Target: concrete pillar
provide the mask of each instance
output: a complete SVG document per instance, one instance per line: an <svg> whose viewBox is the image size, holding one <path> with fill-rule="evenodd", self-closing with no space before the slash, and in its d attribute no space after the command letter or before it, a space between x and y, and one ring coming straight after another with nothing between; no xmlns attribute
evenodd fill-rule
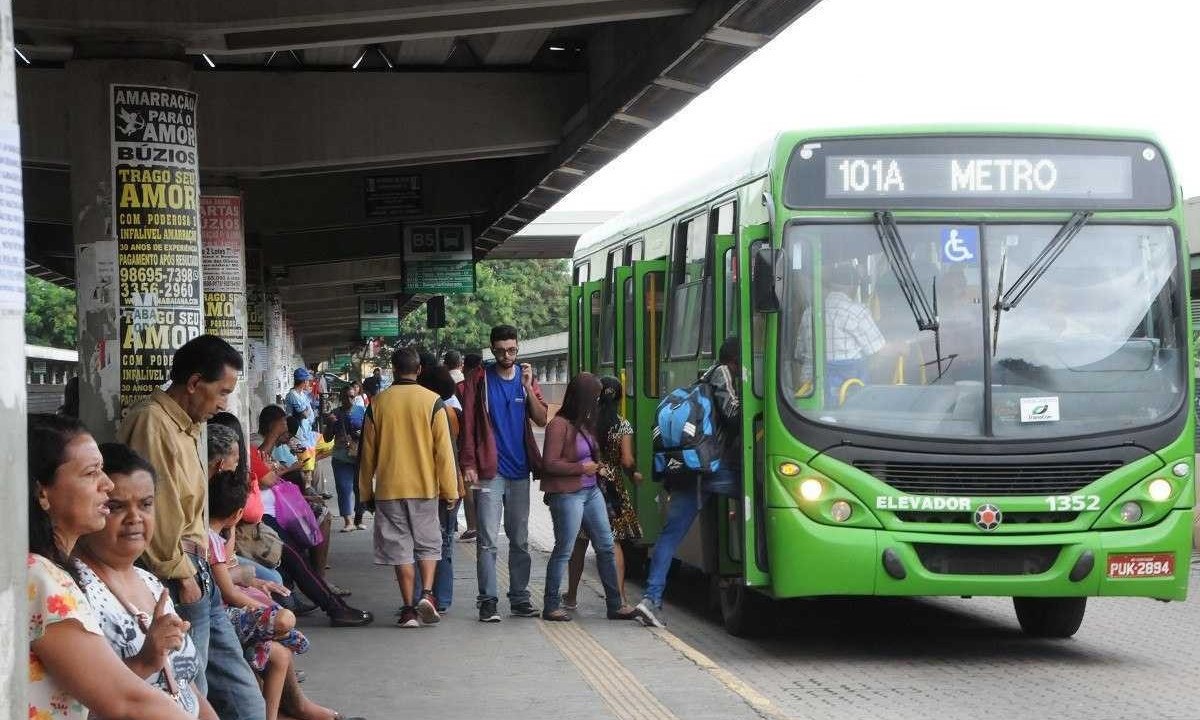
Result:
<svg viewBox="0 0 1200 720"><path fill-rule="evenodd" d="M0 388L0 460L7 473L7 481L0 484L0 521L9 540L0 551L0 718L26 718L28 713L25 689L28 651L25 580L25 557L27 549L26 389L20 382ZM0 369L9 377L18 378L24 375L24 231L20 141L17 113L11 7L9 0L0 0L0 59L0 199L5 210L0 215L0 335Z"/></svg>
<svg viewBox="0 0 1200 720"><path fill-rule="evenodd" d="M256 426L259 413L263 407L272 403L274 399L270 391L269 374L269 352L267 331L268 325L268 314L266 292L263 284L262 255L261 249L248 247L246 256L247 306L247 393L249 401L250 429Z"/></svg>
<svg viewBox="0 0 1200 720"><path fill-rule="evenodd" d="M192 72L181 47L168 44L128 43L113 47L78 48L66 69L71 102L68 121L71 156L71 197L78 285L81 418L101 442L112 439L124 410L167 380L174 351L204 330L201 288L198 167L195 131L195 95L190 92Z"/></svg>
<svg viewBox="0 0 1200 720"><path fill-rule="evenodd" d="M228 410L238 417L244 429L249 427L249 392L246 381L250 371L247 346L247 298L246 257L241 192L235 188L205 188L200 203L202 239L203 286L206 332L222 337L243 356L243 372L238 384L228 401Z"/></svg>
<svg viewBox="0 0 1200 720"><path fill-rule="evenodd" d="M284 330L284 317L281 296L277 293L268 293L267 299L268 307L268 327L267 331L268 351L268 370L265 394L268 404L275 403L282 392L281 382L285 365Z"/></svg>

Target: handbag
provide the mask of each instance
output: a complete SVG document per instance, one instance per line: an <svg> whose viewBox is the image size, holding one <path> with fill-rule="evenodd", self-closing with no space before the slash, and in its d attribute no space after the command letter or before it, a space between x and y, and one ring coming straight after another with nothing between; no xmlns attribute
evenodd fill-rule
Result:
<svg viewBox="0 0 1200 720"><path fill-rule="evenodd" d="M260 522L255 524L241 524L237 525L235 542L238 553L245 555L259 563L272 569L278 568L281 562L283 541L274 529L264 523Z"/></svg>
<svg viewBox="0 0 1200 720"><path fill-rule="evenodd" d="M292 483L283 480L272 487L275 494L276 506L275 518L296 546L307 548L315 547L323 542L324 538L321 528L315 514L303 495L299 487Z"/></svg>

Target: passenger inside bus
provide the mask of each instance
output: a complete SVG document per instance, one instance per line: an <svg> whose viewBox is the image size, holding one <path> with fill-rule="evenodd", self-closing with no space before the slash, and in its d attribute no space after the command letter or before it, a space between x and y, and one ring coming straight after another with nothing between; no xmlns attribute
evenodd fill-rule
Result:
<svg viewBox="0 0 1200 720"><path fill-rule="evenodd" d="M839 405L843 398L842 393L852 379L863 383L867 376L869 359L885 347L886 341L867 307L856 299L861 285L858 269L851 264L840 264L827 269L823 277L826 293L823 306L823 315L825 327L825 354L824 399L826 407ZM811 337L811 308L803 314L795 351L802 364L801 377L805 382L811 382L812 374L810 351L807 338Z"/></svg>

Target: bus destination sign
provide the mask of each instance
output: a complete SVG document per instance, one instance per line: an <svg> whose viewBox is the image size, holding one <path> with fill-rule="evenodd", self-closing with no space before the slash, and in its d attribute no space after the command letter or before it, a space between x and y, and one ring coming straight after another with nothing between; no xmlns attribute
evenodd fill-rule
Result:
<svg viewBox="0 0 1200 720"><path fill-rule="evenodd" d="M1170 208L1173 199L1169 176L1158 149L1150 143L1134 141L1032 137L935 137L845 139L803 142L793 151L786 178L785 201L790 207L945 208L982 207L1092 209L1115 208Z"/></svg>

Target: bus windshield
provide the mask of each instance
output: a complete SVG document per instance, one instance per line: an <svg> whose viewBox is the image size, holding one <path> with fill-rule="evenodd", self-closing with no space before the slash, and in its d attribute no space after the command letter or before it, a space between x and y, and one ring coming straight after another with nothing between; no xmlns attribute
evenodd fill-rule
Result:
<svg viewBox="0 0 1200 720"><path fill-rule="evenodd" d="M1060 248L1045 253L1063 224L996 224L902 223L893 226L901 240L896 242L875 223L791 225L785 235L787 266L779 376L792 408L811 421L889 434L965 439L980 437L1041 439L1123 431L1161 421L1178 409L1186 390L1187 353L1175 234L1170 225L1109 225L1093 219ZM1035 262L1042 266L1020 302L1006 309L995 302ZM931 305L937 322L922 322L914 316L912 296Z"/></svg>

